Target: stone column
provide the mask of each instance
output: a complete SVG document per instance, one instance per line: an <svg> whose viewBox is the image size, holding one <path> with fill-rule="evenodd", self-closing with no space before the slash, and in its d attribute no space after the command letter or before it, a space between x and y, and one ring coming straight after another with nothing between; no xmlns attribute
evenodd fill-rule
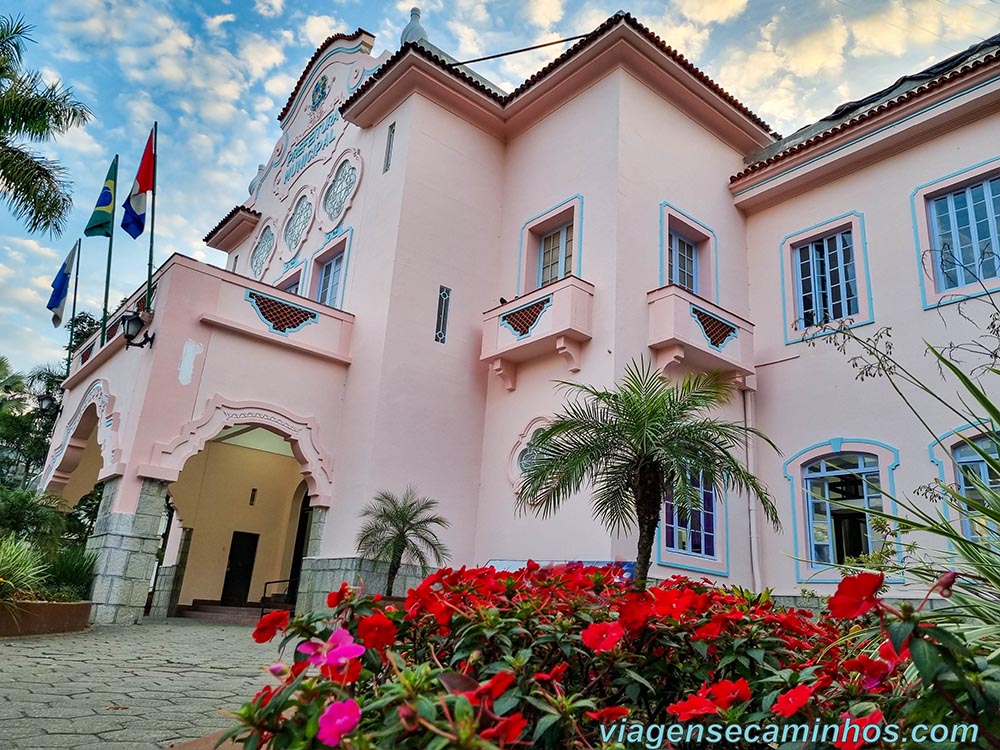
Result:
<svg viewBox="0 0 1000 750"><path fill-rule="evenodd" d="M168 566L161 566L158 570L149 617L159 619L175 616L180 596L191 540L192 529L182 528L176 564Z"/></svg>
<svg viewBox="0 0 1000 750"><path fill-rule="evenodd" d="M160 542L158 532L167 494L167 484L153 480L143 480L135 514L110 511L120 482L119 478L106 482L94 529L86 545L88 550L96 554L97 562L91 598L92 602L91 621L96 624L136 624L141 622Z"/></svg>

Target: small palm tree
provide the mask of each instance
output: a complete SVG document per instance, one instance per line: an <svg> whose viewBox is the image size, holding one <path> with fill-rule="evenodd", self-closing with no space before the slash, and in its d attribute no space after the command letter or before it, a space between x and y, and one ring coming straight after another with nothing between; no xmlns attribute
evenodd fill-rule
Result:
<svg viewBox="0 0 1000 750"><path fill-rule="evenodd" d="M84 124L92 117L87 107L74 99L71 91L58 83L44 84L40 72L22 69L25 42L29 41L32 28L20 17L0 16L0 199L7 203L16 218L24 221L30 232L43 230L55 235L61 232L72 208L65 171L61 165L23 146L17 141L45 142L73 127Z"/></svg>
<svg viewBox="0 0 1000 750"><path fill-rule="evenodd" d="M356 538L356 550L361 557L385 563L388 567L385 595L391 598L396 577L403 562L408 561L419 565L426 570L432 559L437 566L441 566L450 556L449 548L437 537L433 527L448 528L449 522L444 517L434 512L438 504L436 500L419 496L415 488L409 485L401 496L382 490L359 514L365 521Z"/></svg>
<svg viewBox="0 0 1000 750"><path fill-rule="evenodd" d="M587 482L593 487L592 500L595 515L611 532L620 533L639 527L635 586L645 588L653 544L663 502L668 496L682 515L702 506L701 487L742 491L759 501L771 524L780 527L774 503L763 485L734 456L732 450L743 447L752 435L775 447L763 433L744 424L711 418L707 414L729 402L736 387L721 373L689 375L674 384L642 359L627 366L622 383L612 391L574 383L560 383L572 396L533 440L516 498L517 510L548 517Z"/></svg>

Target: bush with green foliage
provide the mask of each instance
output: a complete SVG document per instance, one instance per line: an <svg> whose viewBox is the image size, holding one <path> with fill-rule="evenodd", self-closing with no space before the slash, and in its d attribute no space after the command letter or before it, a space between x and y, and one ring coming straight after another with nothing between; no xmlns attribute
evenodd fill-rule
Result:
<svg viewBox="0 0 1000 750"><path fill-rule="evenodd" d="M42 554L28 542L10 535L0 537L0 606L11 606L17 598L40 591L47 580L47 566Z"/></svg>

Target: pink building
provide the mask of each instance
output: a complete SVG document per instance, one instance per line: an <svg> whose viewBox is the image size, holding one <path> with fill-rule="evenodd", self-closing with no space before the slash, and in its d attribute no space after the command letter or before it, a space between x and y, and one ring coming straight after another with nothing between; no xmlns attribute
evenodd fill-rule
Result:
<svg viewBox="0 0 1000 750"><path fill-rule="evenodd" d="M198 599L244 604L297 582L299 609L314 607L342 580L378 586L382 577L353 551L359 511L379 490L400 491L409 483L440 502L454 565L546 560L634 560L635 539L609 537L581 496L548 520L514 516L513 503L521 459L536 428L561 403L554 379L611 385L631 359L646 355L670 377L692 370L726 370L740 378L741 394L724 416L761 427L784 454L751 444L742 459L767 484L781 513L784 529L775 533L746 497L705 493L703 511L686 520L665 509L654 555L656 578L682 572L795 597L804 587L828 594L839 576L829 564L889 544L872 528L865 509L890 503L857 477L875 478L888 495L956 474L949 453L961 436L978 431L929 403L923 406L943 442L937 447L883 381L858 383L844 355L811 339L823 322L847 320L862 334L892 325L898 354L934 378L921 341L961 340L977 334L954 303L1000 287L995 255L1000 221L1000 38L874 94L785 139L633 18L618 13L508 95L428 43L415 15L396 53L372 57L373 36L364 30L328 38L309 61L279 116L283 134L249 186L249 195L207 234L206 244L229 254L225 270L176 255L155 273L152 312L142 312L154 345L128 351L118 324L104 347L90 341L74 359L42 486L74 502L101 480L105 495L90 547L99 554L95 621L137 623L154 578L153 617ZM824 498L847 499L855 509L834 508ZM142 307L143 287L124 309Z"/></svg>

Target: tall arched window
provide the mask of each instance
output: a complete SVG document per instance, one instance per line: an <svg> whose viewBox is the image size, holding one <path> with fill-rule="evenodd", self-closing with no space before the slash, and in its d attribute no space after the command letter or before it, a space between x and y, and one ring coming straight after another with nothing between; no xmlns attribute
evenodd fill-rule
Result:
<svg viewBox="0 0 1000 750"><path fill-rule="evenodd" d="M843 564L847 559L874 552L877 536L873 535L868 510L882 510L883 502L877 456L863 453L838 453L815 460L802 466L810 560L817 565Z"/></svg>
<svg viewBox="0 0 1000 750"><path fill-rule="evenodd" d="M962 495L977 502L984 501L980 487L984 486L996 491L1000 491L1000 477L980 454L970 444L962 443L953 448L953 456L956 463L958 488ZM964 534L972 539L996 538L1000 532L996 524L972 509L967 507L963 523ZM998 442L1000 436L984 435L974 440L975 445L988 455L998 459Z"/></svg>

